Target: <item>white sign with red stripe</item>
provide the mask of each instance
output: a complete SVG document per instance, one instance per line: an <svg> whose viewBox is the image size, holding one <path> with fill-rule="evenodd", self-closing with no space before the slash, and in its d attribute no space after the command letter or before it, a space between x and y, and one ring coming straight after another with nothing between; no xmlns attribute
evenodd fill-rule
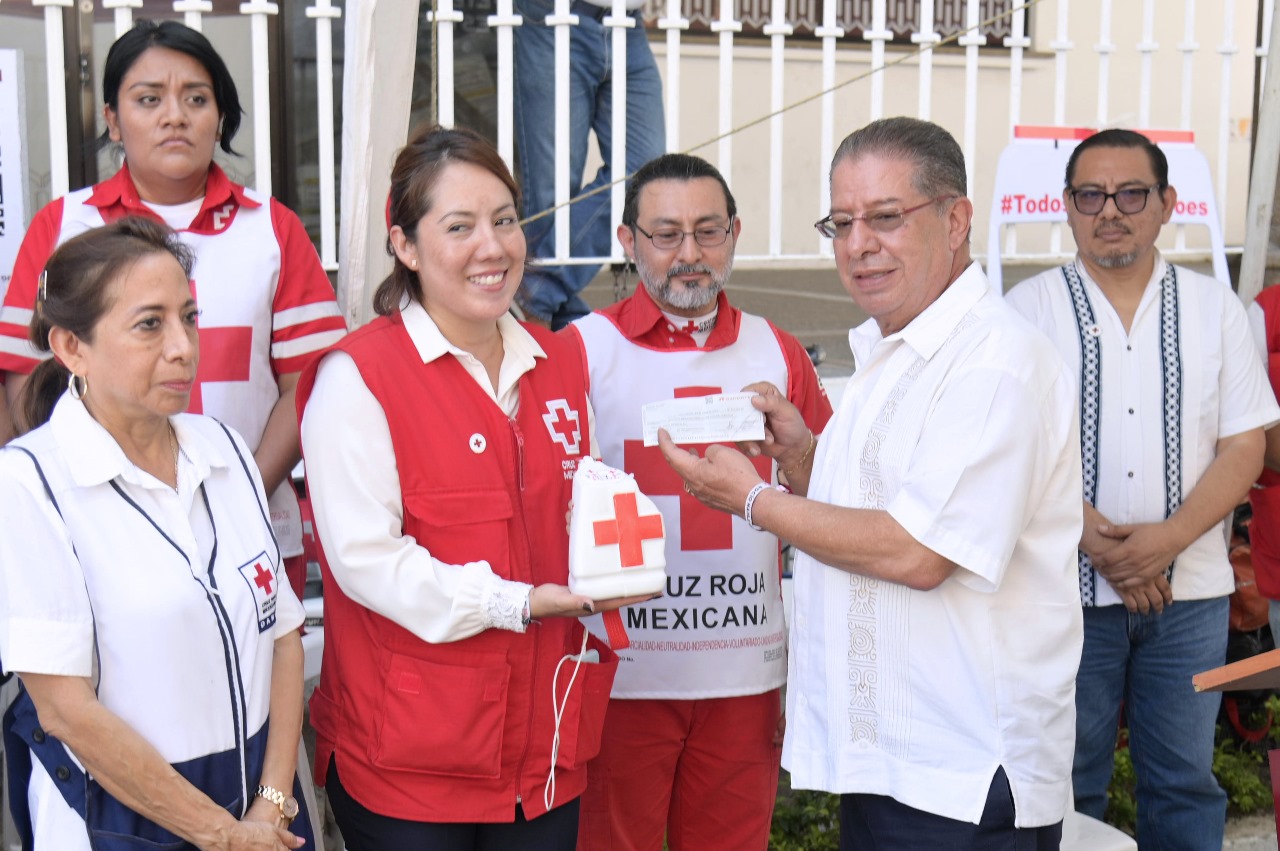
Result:
<svg viewBox="0 0 1280 851"><path fill-rule="evenodd" d="M1034 222L1065 222L1067 217L1063 194L1066 165L1074 147L1096 131L1089 128L1017 126L1013 140L1002 153L998 164L989 223L987 275L997 291L1002 291L1001 244L1003 226ZM1229 283L1224 241L1207 158L1194 147L1194 134L1189 131L1139 130L1160 147L1168 159L1170 184L1176 188L1178 199L1170 224L1197 225L1208 229L1215 277Z"/></svg>

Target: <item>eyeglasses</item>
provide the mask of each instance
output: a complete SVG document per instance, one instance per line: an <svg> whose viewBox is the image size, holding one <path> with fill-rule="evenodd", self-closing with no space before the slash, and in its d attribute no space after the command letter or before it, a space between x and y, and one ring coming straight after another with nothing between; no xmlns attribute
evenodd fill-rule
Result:
<svg viewBox="0 0 1280 851"><path fill-rule="evenodd" d="M634 223L632 227L650 240L655 248L662 250L672 250L678 248L683 242L687 235L692 235L699 246L708 248L720 246L725 243L732 229L733 219L731 218L728 226L703 226L689 232L682 231L672 228L661 228L649 233Z"/></svg>
<svg viewBox="0 0 1280 851"><path fill-rule="evenodd" d="M937 196L913 207L902 210L879 211L861 216L854 216L844 213L834 213L813 224L819 233L828 238L845 237L850 231L855 221L862 221L875 233L888 233L896 230L904 224L906 216L937 202L952 200L958 196Z"/></svg>
<svg viewBox="0 0 1280 851"><path fill-rule="evenodd" d="M1110 194L1098 189L1068 189L1078 212L1084 215L1096 215L1102 211L1108 199L1113 200L1118 211L1123 214L1130 215L1142 212L1146 207L1150 193L1161 188L1159 184L1143 188L1125 188Z"/></svg>

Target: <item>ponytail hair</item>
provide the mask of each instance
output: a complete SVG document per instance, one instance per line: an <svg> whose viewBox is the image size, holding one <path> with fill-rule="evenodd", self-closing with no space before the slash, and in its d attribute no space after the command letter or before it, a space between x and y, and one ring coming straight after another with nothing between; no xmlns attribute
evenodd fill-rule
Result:
<svg viewBox="0 0 1280 851"><path fill-rule="evenodd" d="M194 253L179 241L169 227L141 217L126 217L108 225L91 230L72 238L57 248L47 262L39 277L34 311L29 329L29 341L41 353L50 353L49 335L55 327L67 330L83 341L91 342L98 323L111 307L110 285L142 257L166 252L176 259L189 278L194 264ZM53 356L41 362L32 373L21 396L21 406L15 418L19 433L24 433L47 422L70 377L70 371Z"/></svg>

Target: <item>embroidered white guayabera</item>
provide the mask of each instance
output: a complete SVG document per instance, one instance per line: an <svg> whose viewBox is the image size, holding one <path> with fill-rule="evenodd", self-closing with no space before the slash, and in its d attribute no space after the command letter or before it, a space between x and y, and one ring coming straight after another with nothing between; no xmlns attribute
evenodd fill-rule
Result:
<svg viewBox="0 0 1280 851"><path fill-rule="evenodd" d="M818 446L808 496L821 502L886 512L913 538L958 566L952 575L931 591L850 575L802 553L796 559L784 762L796 787L891 796L908 806L959 820L978 821L996 765L1004 766L1017 803L1018 826L1048 825L1062 819L1068 803L1074 720L1073 683L1082 640L1075 554L1082 522L1074 383L1052 346L1001 302L975 263L903 330L884 338L873 320L850 333L857 369Z"/></svg>
<svg viewBox="0 0 1280 851"><path fill-rule="evenodd" d="M1275 422L1280 413L1250 333L1245 311L1235 293L1221 282L1158 258L1128 330L1079 261L1070 267L1093 314L1079 313L1062 269L1052 269L1019 284L1006 295L1007 303L1044 332L1068 362L1080 403L1085 495L1105 517L1116 523L1158 522L1173 512L1199 480L1215 457L1218 440ZM1222 527L1216 524L1178 555L1171 579L1175 602L1229 595L1235 588ZM1117 593L1090 570L1081 572L1081 597L1087 606L1091 590L1094 605L1119 605Z"/></svg>

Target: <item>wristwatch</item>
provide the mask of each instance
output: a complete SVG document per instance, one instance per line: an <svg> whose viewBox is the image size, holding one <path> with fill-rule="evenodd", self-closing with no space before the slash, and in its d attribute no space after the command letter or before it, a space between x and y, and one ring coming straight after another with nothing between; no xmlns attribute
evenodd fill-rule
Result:
<svg viewBox="0 0 1280 851"><path fill-rule="evenodd" d="M256 795L265 799L277 806L286 825L290 824L297 816L299 812L299 806L296 799L270 786L261 785L257 788Z"/></svg>

